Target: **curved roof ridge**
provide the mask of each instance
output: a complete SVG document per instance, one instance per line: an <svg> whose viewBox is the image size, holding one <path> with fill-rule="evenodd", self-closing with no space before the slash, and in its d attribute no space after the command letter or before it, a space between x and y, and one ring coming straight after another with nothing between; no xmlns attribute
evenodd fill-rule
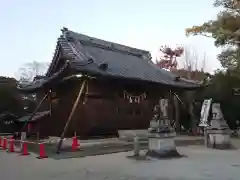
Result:
<svg viewBox="0 0 240 180"><path fill-rule="evenodd" d="M142 56L145 59L151 59L151 55L149 51L144 50L120 44L113 42L107 41L93 37L89 36L79 33L69 30L67 29L69 28L64 27L62 30L62 32L67 38L72 39L70 38L77 39L81 42L81 43L95 46L108 49L111 50L128 53L132 55L138 56Z"/></svg>
<svg viewBox="0 0 240 180"><path fill-rule="evenodd" d="M77 60L82 60L87 62L88 65L89 61L89 57L88 59L82 52L81 53L78 49L75 45L75 44L68 41L68 38L64 33L58 38L57 43L52 60L51 64L48 69L46 75L46 76L50 76L52 73L52 69L53 71L55 67L59 60L58 56L61 48L61 51L62 49L64 55L66 58L67 59L72 60L70 59Z"/></svg>

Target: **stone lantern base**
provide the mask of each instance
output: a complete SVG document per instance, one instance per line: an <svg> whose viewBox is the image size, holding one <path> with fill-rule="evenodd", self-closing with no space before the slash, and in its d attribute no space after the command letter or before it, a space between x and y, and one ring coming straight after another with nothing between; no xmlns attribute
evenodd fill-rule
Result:
<svg viewBox="0 0 240 180"><path fill-rule="evenodd" d="M148 150L146 154L146 156L157 158L168 158L181 157L181 156L177 151L174 138L176 135L176 133L174 131L173 133L161 134L150 133L152 134L149 137L149 145Z"/></svg>
<svg viewBox="0 0 240 180"><path fill-rule="evenodd" d="M208 140L207 145L208 148L225 149L231 149L232 147L230 138L230 134L229 129L207 129Z"/></svg>

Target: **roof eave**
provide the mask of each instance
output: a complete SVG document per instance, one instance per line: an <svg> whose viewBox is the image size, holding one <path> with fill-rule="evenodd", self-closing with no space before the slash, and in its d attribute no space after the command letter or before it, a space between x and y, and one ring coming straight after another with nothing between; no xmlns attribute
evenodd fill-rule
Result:
<svg viewBox="0 0 240 180"><path fill-rule="evenodd" d="M46 78L41 81L37 82L34 82L26 86L18 88L18 90L22 92L23 93L33 93L41 89L48 88L50 89L52 87L61 79L68 73L69 69L69 62L67 61L61 70L51 76Z"/></svg>

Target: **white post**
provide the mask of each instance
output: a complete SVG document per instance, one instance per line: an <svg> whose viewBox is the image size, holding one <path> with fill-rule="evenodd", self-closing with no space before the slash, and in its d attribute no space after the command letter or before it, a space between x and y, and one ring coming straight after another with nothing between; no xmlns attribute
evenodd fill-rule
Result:
<svg viewBox="0 0 240 180"><path fill-rule="evenodd" d="M22 145L23 143L21 142L26 140L26 132L21 132L21 137L20 148L22 152Z"/></svg>
<svg viewBox="0 0 240 180"><path fill-rule="evenodd" d="M135 156L139 156L140 150L140 144L139 139L136 135L136 137L134 137L133 146L133 155Z"/></svg>
<svg viewBox="0 0 240 180"><path fill-rule="evenodd" d="M208 145L208 136L207 129L208 128L204 127L204 144L206 148Z"/></svg>

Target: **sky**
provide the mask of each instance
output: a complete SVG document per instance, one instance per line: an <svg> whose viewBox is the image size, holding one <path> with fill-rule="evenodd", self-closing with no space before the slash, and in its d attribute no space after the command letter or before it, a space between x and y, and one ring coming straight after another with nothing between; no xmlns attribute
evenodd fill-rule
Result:
<svg viewBox="0 0 240 180"><path fill-rule="evenodd" d="M0 76L5 76L14 77L18 76L19 68L23 67L25 63L36 61L41 62L51 62L56 45L57 39L61 33L60 28L65 27L71 30L84 34L98 38L150 51L154 60L158 55L160 45L168 45L172 47L179 45L192 49L200 58L206 55L206 70L212 72L221 66L215 56L220 52L214 45L213 40L202 36L190 37L185 36L185 29L194 25L198 25L208 20L215 19L218 12L218 10L212 6L213 1L209 0L194 1L192 0L171 1L161 0L43 0L39 1L27 0L12 0L2 1L0 7L0 40L1 38L0 49L1 54L0 63Z"/></svg>

